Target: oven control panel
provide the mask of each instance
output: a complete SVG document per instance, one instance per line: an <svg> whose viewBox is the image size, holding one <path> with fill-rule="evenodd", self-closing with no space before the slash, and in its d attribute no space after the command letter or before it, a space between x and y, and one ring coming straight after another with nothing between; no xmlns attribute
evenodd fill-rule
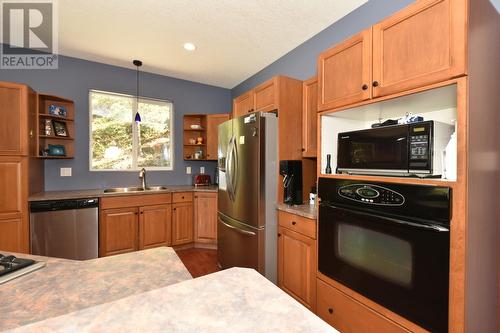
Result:
<svg viewBox="0 0 500 333"><path fill-rule="evenodd" d="M354 201L367 204L390 206L400 206L404 204L405 200L404 196L397 192L388 188L372 184L353 184L341 187L340 187L338 191L339 196Z"/></svg>

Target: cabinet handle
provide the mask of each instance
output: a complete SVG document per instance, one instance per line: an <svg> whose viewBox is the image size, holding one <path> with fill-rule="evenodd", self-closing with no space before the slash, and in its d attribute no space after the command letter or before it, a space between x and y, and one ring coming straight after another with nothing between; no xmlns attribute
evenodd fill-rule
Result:
<svg viewBox="0 0 500 333"><path fill-rule="evenodd" d="M377 81L375 81L372 83L373 87L378 87L379 86L379 82Z"/></svg>
<svg viewBox="0 0 500 333"><path fill-rule="evenodd" d="M140 214L143 214L145 212L140 212Z"/></svg>
<svg viewBox="0 0 500 333"><path fill-rule="evenodd" d="M281 233L278 233L278 237L281 237Z"/></svg>
<svg viewBox="0 0 500 333"><path fill-rule="evenodd" d="M173 208L174 211L176 211L176 208Z"/></svg>
<svg viewBox="0 0 500 333"><path fill-rule="evenodd" d="M368 89L368 85L366 84L365 83L362 87L362 90L367 90Z"/></svg>
<svg viewBox="0 0 500 333"><path fill-rule="evenodd" d="M304 148L300 149L303 151L301 152L305 152L306 149Z"/></svg>
<svg viewBox="0 0 500 333"><path fill-rule="evenodd" d="M292 221L292 225L296 225L296 222L294 221Z"/></svg>
<svg viewBox="0 0 500 333"><path fill-rule="evenodd" d="M136 212L133 214L138 215L138 213Z"/></svg>
<svg viewBox="0 0 500 333"><path fill-rule="evenodd" d="M331 315L333 312L333 308L329 308L328 311Z"/></svg>

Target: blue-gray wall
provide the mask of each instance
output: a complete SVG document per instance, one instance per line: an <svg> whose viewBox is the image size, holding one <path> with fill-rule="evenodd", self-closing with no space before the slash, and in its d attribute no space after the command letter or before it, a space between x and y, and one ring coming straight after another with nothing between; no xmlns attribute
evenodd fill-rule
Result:
<svg viewBox="0 0 500 333"><path fill-rule="evenodd" d="M401 9L414 2L416 0L371 0L366 3L294 49L257 73L233 88L231 92L233 97L238 96L246 91L276 75L283 75L302 80L308 79L316 74L316 66L317 56L323 51L353 35L371 26Z"/></svg>
<svg viewBox="0 0 500 333"><path fill-rule="evenodd" d="M0 70L0 80L28 84L36 91L58 95L74 100L75 104L75 158L71 160L46 160L45 165L45 190L85 189L139 185L138 172L89 172L89 110L88 101L89 88L135 95L136 91L136 74L134 70L68 57L59 57L59 70ZM228 113L231 109L231 99L230 90L148 73L141 73L141 96L172 100L174 104L174 138L175 150L173 171L153 171L148 174L149 184L166 184L179 185L192 183L192 176L186 174L186 166L191 165L193 173L199 173L199 166L204 166L207 172L212 175L217 162L184 162L182 152L182 120L184 114L197 113ZM59 177L61 167L72 167L72 177Z"/></svg>

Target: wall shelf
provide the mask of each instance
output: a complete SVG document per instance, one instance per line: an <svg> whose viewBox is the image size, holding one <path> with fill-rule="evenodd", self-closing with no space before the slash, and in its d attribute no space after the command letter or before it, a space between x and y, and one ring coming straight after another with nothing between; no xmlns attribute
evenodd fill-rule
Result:
<svg viewBox="0 0 500 333"><path fill-rule="evenodd" d="M229 119L229 114L192 114L188 115L184 115L183 122L183 156L185 161L213 161L217 160L217 153L218 125L223 122ZM198 137L202 139L202 144L192 144L193 140L198 141ZM191 128L192 125L196 125L201 127L195 129ZM196 154L201 158L194 158Z"/></svg>

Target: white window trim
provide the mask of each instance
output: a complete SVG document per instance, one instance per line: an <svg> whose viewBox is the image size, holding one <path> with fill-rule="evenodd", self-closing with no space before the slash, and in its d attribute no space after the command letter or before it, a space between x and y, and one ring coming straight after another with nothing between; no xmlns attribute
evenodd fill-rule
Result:
<svg viewBox="0 0 500 333"><path fill-rule="evenodd" d="M89 138L88 163L90 172L137 172L143 169L138 167L127 169L96 169L92 168L93 145L92 126L92 122L91 97L91 92L100 93L111 94L119 96L131 97L134 98L133 109L137 110L137 101L136 96L128 94L119 93L94 89L89 89L88 96L88 109L89 123L88 130ZM172 104L170 122L171 162L171 167L146 167L146 171L173 171L174 169L175 150L174 131L174 119L175 115L173 100L152 98L143 96L139 96L139 99L145 99L171 103ZM133 136L136 136L136 125L134 119L136 113L132 112L132 118ZM133 139L133 145L135 145Z"/></svg>

